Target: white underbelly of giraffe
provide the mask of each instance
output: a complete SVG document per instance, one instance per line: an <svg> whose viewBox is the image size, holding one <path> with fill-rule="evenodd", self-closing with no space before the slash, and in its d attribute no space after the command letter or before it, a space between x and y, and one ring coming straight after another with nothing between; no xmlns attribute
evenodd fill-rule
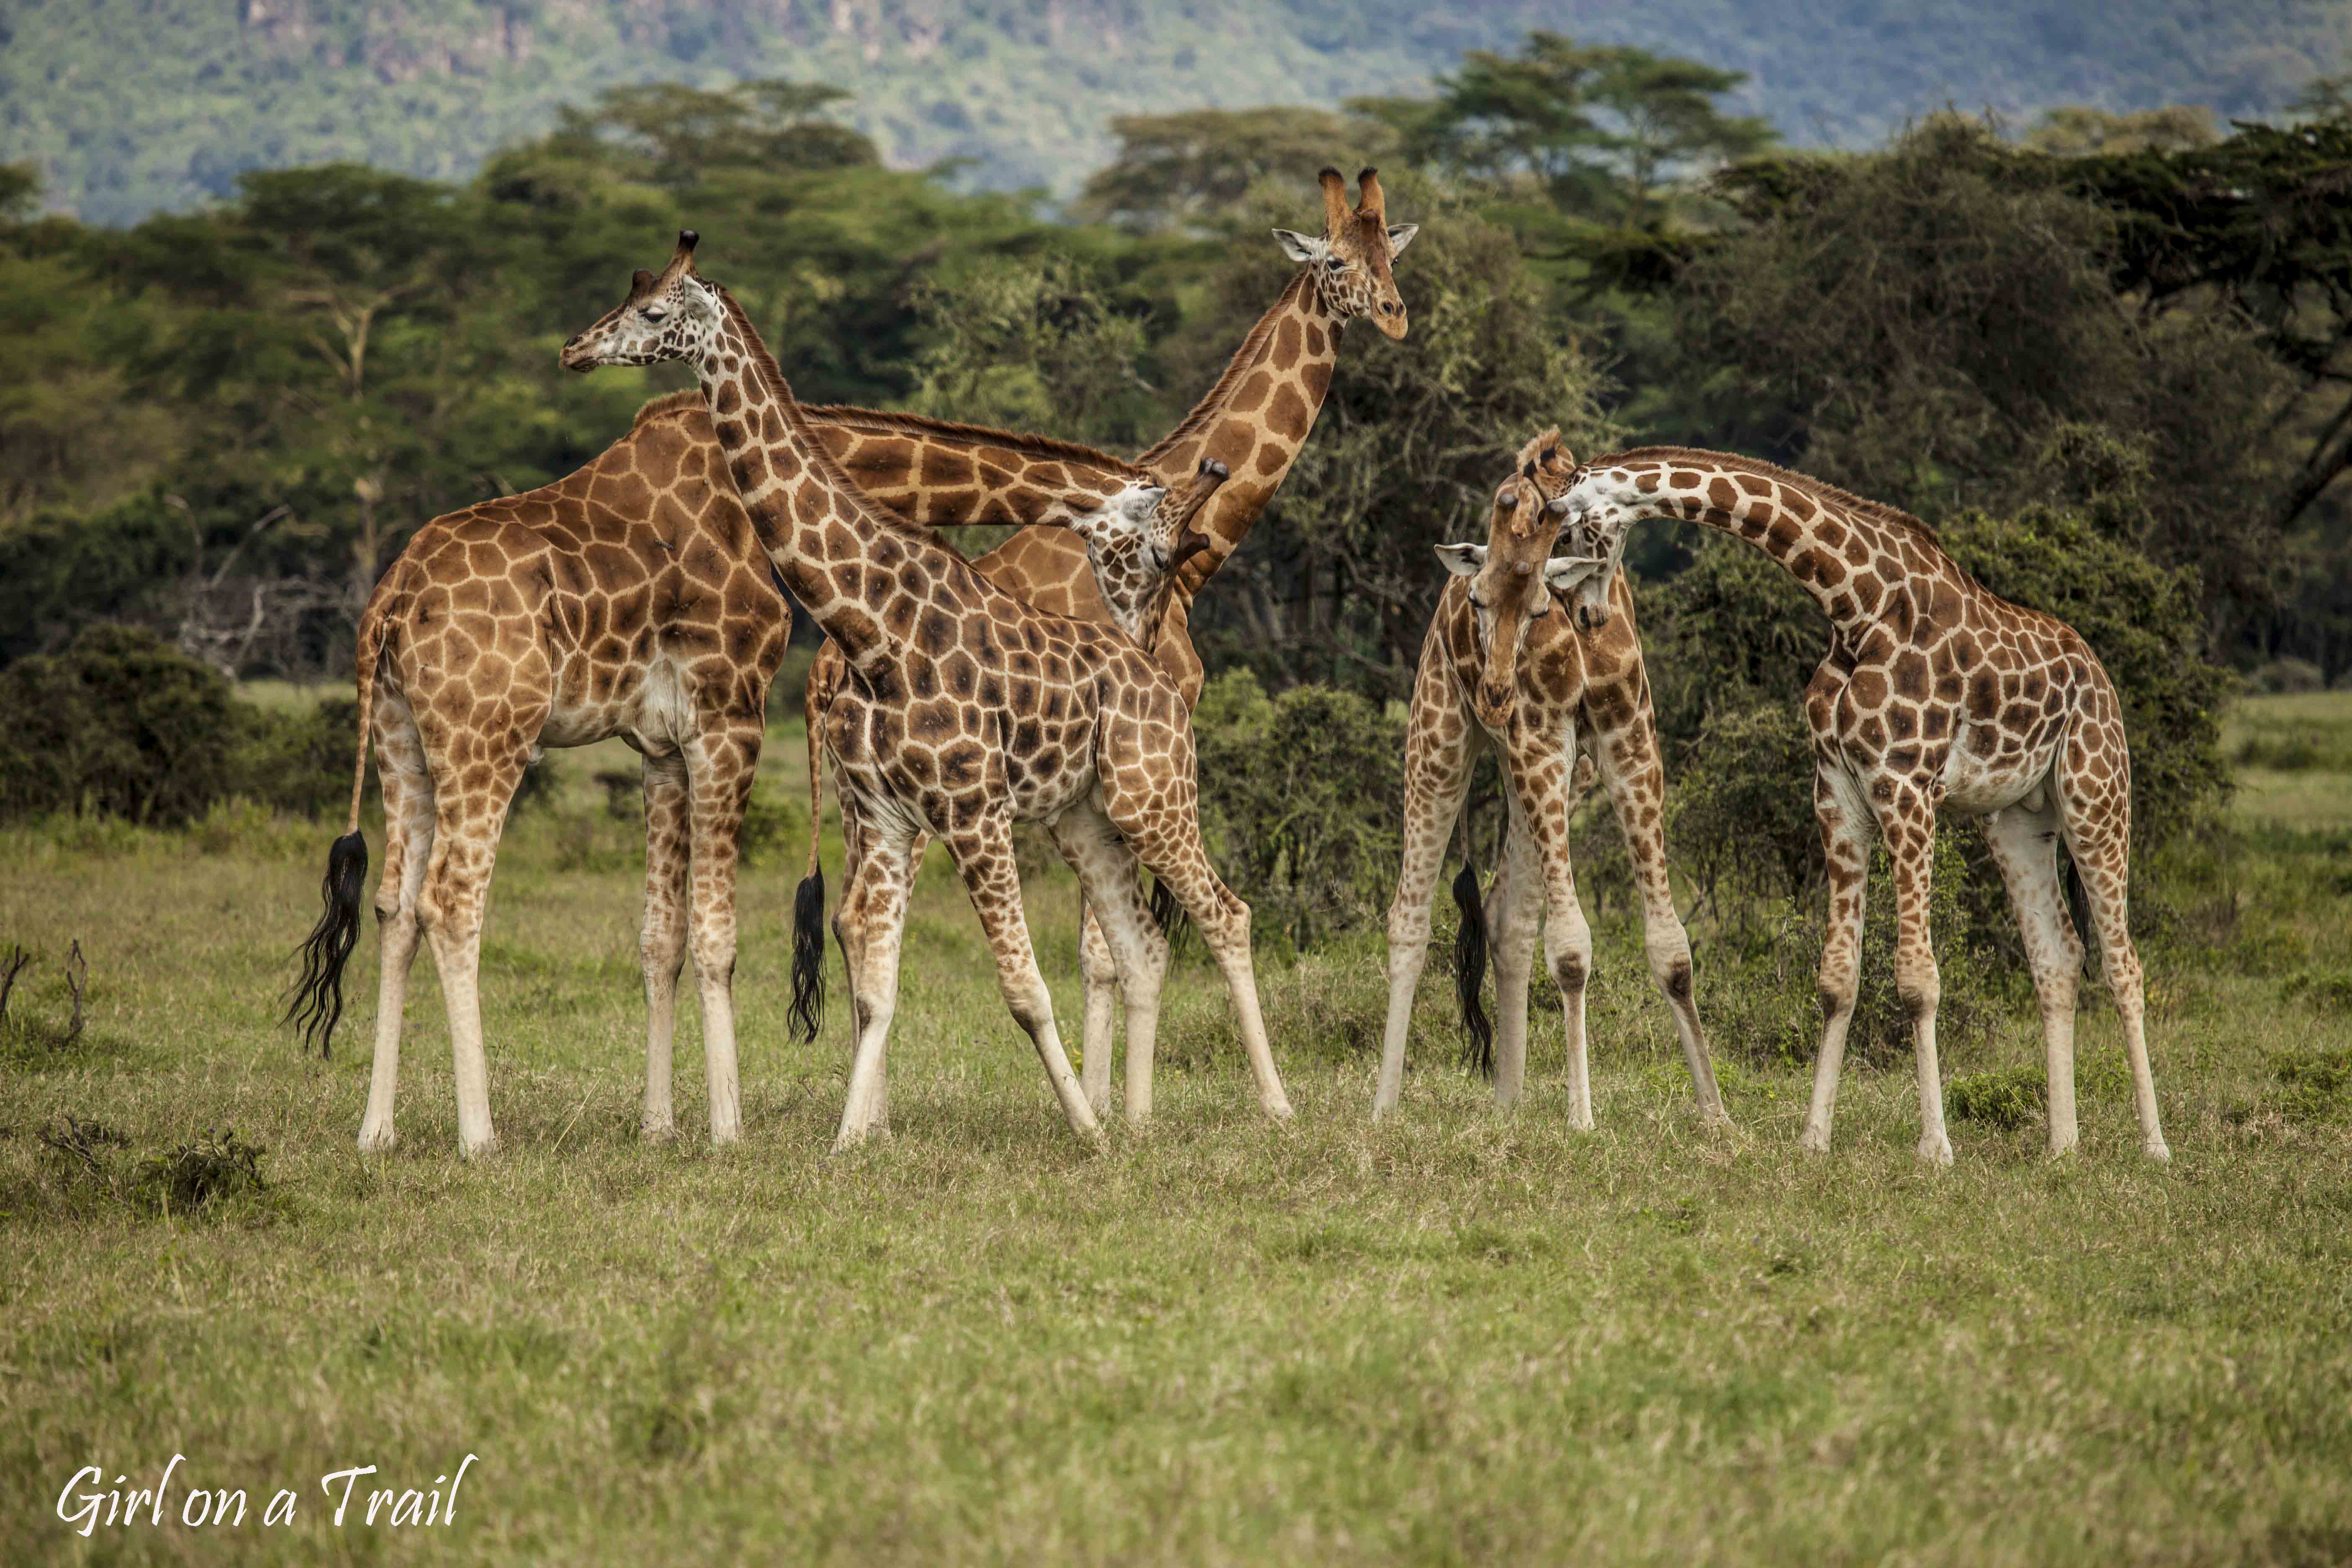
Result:
<svg viewBox="0 0 2352 1568"><path fill-rule="evenodd" d="M1980 816L2042 797L2056 752L2054 744L2020 754L2002 755L1997 752L1998 742L1988 731L1973 730L1964 732L1959 742L1952 747L1943 774L1945 808L1963 816Z"/></svg>

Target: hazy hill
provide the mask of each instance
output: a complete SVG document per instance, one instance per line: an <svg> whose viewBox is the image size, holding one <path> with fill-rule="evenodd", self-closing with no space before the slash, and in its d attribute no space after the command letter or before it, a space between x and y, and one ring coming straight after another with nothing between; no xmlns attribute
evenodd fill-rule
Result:
<svg viewBox="0 0 2352 1568"><path fill-rule="evenodd" d="M1753 72L1749 103L1799 142L1869 142L1910 114L1948 104L2019 113L2060 101L2124 108L2191 100L2236 115L2270 112L2352 44L2352 6L2284 0L2114 0L2098 7L2078 0L0 0L0 160L37 159L56 204L96 221L122 222L230 191L241 169L348 158L441 177L464 176L495 145L546 127L556 107L617 81L669 79L712 86L740 75L824 79L858 93L848 116L904 166L969 158L981 183L1069 190L1108 153L1111 115L1204 105L1335 101L1347 95L1417 89L1469 47L1507 46L1532 26L1664 48Z"/></svg>

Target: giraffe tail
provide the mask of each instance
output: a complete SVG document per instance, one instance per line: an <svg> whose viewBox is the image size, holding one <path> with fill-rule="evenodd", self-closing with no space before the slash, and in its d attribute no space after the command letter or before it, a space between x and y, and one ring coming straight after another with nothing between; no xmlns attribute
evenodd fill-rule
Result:
<svg viewBox="0 0 2352 1568"><path fill-rule="evenodd" d="M2084 958L2084 968L2095 976L2105 955L2094 920L2087 893L2070 847L2064 858L2064 890L2070 918L2077 933Z"/></svg>
<svg viewBox="0 0 2352 1568"><path fill-rule="evenodd" d="M823 660L813 668L804 694L804 712L811 811L810 847L806 870L794 897L791 1025L806 1044L817 1037L824 1003L824 889L821 867L822 759L822 716L832 694L820 687Z"/></svg>
<svg viewBox="0 0 2352 1568"><path fill-rule="evenodd" d="M1155 877L1153 887L1148 901L1149 911L1169 943L1171 952L1181 946L1191 929L1190 916L1178 900L1171 885Z"/></svg>
<svg viewBox="0 0 2352 1568"><path fill-rule="evenodd" d="M298 952L301 968L280 1022L297 1026L306 1049L316 1042L323 1060L331 1057L332 1034L343 1010L342 974L358 939L369 853L359 824L368 762L373 694L387 632L386 594L381 586L363 615L355 656L357 695L357 740L352 790L345 834L332 842L321 886L322 915Z"/></svg>
<svg viewBox="0 0 2352 1568"><path fill-rule="evenodd" d="M1466 1057L1469 1066L1489 1079L1495 1072L1492 1022L1483 1006L1482 993L1489 960L1489 940L1467 825L1467 802L1463 813L1463 866L1451 889L1459 913L1454 957L1454 977L1457 1000L1467 1038Z"/></svg>

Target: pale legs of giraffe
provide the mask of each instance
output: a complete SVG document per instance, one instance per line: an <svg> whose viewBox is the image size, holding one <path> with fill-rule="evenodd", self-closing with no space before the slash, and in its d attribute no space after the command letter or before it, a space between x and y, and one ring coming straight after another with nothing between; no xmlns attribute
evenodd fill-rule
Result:
<svg viewBox="0 0 2352 1568"><path fill-rule="evenodd" d="M1118 996L1118 964L1092 899L1081 888L1080 912L1080 964L1084 999L1081 1071L1082 1084L1091 1107L1099 1117L1108 1113L1114 1048L1114 1013Z"/></svg>
<svg viewBox="0 0 2352 1568"><path fill-rule="evenodd" d="M478 984L480 942L488 888L501 826L526 763L527 749L516 745L505 756L488 759L488 784L465 790L449 744L429 745L428 754L442 761L434 776L436 818L431 858L417 907L438 972L450 1028L461 1153L469 1158L494 1152L497 1140L489 1108Z"/></svg>
<svg viewBox="0 0 2352 1568"><path fill-rule="evenodd" d="M1292 1110L1273 1058L1256 988L1250 946L1250 907L1222 882L1209 864L1200 835L1196 801L1189 797L1173 809L1162 804L1149 776L1125 781L1107 766L1101 783L1102 811L1134 855L1170 891L1191 918L1225 980L1264 1111L1278 1121L1289 1120ZM1131 868L1120 874L1120 885L1103 893L1103 908L1126 910L1118 918L1139 917L1146 929L1152 927ZM1137 1014L1129 1008L1130 1096L1136 1089ZM1148 1037L1142 1046L1142 1087L1149 1100L1151 1045ZM1121 938L1107 931L1116 954Z"/></svg>
<svg viewBox="0 0 2352 1568"><path fill-rule="evenodd" d="M1826 763L1816 769L1815 792L1817 821L1823 844L1829 905L1817 985L1825 1020L1817 1055L1811 1100L1799 1144L1808 1152L1825 1154L1831 1147L1834 1107L1846 1038L1857 998L1873 829L1859 792L1843 773L1833 773Z"/></svg>
<svg viewBox="0 0 2352 1568"><path fill-rule="evenodd" d="M739 834L758 763L759 732L740 735L704 730L685 742L689 787L688 822L692 863L688 950L695 964L702 1018L710 1135L714 1146L735 1142L740 1136L740 1089L731 994L737 943L735 896Z"/></svg>
<svg viewBox="0 0 2352 1568"><path fill-rule="evenodd" d="M882 1126L887 1114L885 1070L887 1033L895 1010L905 916L923 837L891 813L884 822L869 822L858 812L853 830L852 796L842 794L847 876L833 924L849 974L855 1041L849 1085L835 1142L836 1150L854 1146Z"/></svg>
<svg viewBox="0 0 2352 1568"><path fill-rule="evenodd" d="M1642 903L1645 955L1653 981L1669 1005L1691 1079L1695 1102L1702 1122L1717 1128L1730 1126L1695 1001L1694 971L1688 936L1673 902L1663 830L1664 786L1647 689L1643 682L1632 723L1591 736L1586 748L1609 795L1626 847ZM1571 781L1570 810L1576 808L1579 793Z"/></svg>
<svg viewBox="0 0 2352 1568"><path fill-rule="evenodd" d="M2078 1143L2074 1049L2078 979L2084 952L2066 912L2055 857L2061 826L2055 805L2044 804L2037 810L2020 804L1992 813L1981 819L1986 839L2000 872L2021 930L2039 1002L2045 1048L2048 1151L2053 1156L2071 1152Z"/></svg>
<svg viewBox="0 0 2352 1568"><path fill-rule="evenodd" d="M2144 1153L2157 1161L2169 1161L2169 1151L2162 1133L2145 1036L2143 974L2127 924L2128 824L2127 783L2108 784L2109 793L2122 801L2105 807L2078 798L2079 741L2070 738L2057 770L2058 805L2069 850L2082 881L2100 944L2102 968L2123 1029Z"/></svg>
<svg viewBox="0 0 2352 1568"><path fill-rule="evenodd" d="M1151 917L1139 889L1135 855L1098 807L1089 800L1064 813L1052 827L1057 848L1080 879L1087 919L1081 942L1087 979L1087 1028L1083 1084L1089 1105L1099 1113L1108 1102L1110 1072L1109 1013L1114 997L1125 1000L1127 1049L1126 1118L1134 1124L1147 1121L1152 1113L1154 1050L1160 1004L1170 958L1170 944ZM1103 1015L1099 1039L1095 1026L1097 1003Z"/></svg>
<svg viewBox="0 0 2352 1568"><path fill-rule="evenodd" d="M1529 842L1517 855L1535 860L1533 868L1507 870L1507 878L1514 885L1522 916L1532 916L1530 893L1539 890L1544 912L1543 932L1546 963L1561 995L1566 1038L1570 1125L1581 1131L1593 1128L1587 1036L1586 993L1591 964L1591 932L1577 895L1568 838L1569 827L1565 783L1569 770L1564 755L1560 765L1538 781L1532 772L1505 763L1513 801L1512 829ZM1517 1058L1524 1073L1526 981L1518 982ZM1509 940L1531 954L1533 931L1515 929ZM1496 1102L1505 1104L1500 1043L1498 1038ZM1506 864L1515 857L1507 841ZM1498 954L1511 944L1497 941Z"/></svg>
<svg viewBox="0 0 2352 1568"><path fill-rule="evenodd" d="M379 925L379 998L370 1090L359 1138L359 1148L369 1152L387 1151L396 1142L394 1118L401 1037L406 985L419 942L418 900L433 848L435 816L433 783L415 725L404 700L377 685L371 725L388 828L385 857L375 901Z"/></svg>
<svg viewBox="0 0 2352 1568"><path fill-rule="evenodd" d="M641 770L646 844L646 874L640 950L647 1007L646 1078L640 1134L659 1141L674 1137L673 1047L677 984L686 958L690 848L687 772L683 756L645 757Z"/></svg>
<svg viewBox="0 0 2352 1568"><path fill-rule="evenodd" d="M1896 910L1895 976L1898 1004L1912 1019L1921 1131L1917 1149L1919 1159L1937 1166L1949 1166L1953 1157L1944 1118L1936 1026L1940 992L1938 969L1933 951L1930 915L1936 832L1934 803L1921 800L1910 785L1897 784L1894 799L1879 814L1879 829L1888 849Z"/></svg>
<svg viewBox="0 0 2352 1568"><path fill-rule="evenodd" d="M1469 787L1473 752L1466 738L1471 718L1454 695L1443 689L1435 660L1424 654L1416 680L1414 710L1445 709L1454 712L1457 728L1451 741L1440 736L1433 726L1416 724L1408 730L1404 773L1405 792L1400 880L1389 911L1387 960L1389 994L1374 1112L1375 1119L1393 1110L1399 1099L1415 992L1427 960L1433 894L1442 871L1445 850Z"/></svg>

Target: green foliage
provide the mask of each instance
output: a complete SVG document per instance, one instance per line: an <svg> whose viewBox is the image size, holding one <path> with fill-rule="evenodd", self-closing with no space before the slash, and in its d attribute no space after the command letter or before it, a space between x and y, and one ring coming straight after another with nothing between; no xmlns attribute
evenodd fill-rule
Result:
<svg viewBox="0 0 2352 1568"><path fill-rule="evenodd" d="M1168 114L1120 116L1109 125L1120 142L1118 156L1088 178L1072 215L1150 231L1192 224L1231 229L1230 212L1262 181L1288 193L1313 190L1319 169L1338 166L1350 178L1362 165L1380 165L1403 150L1396 133L1376 118L1315 109L1274 106L1243 110L1201 109Z"/></svg>
<svg viewBox="0 0 2352 1568"><path fill-rule="evenodd" d="M779 79L740 82L721 90L703 90L677 82L663 82L607 88L592 110L563 110L559 119L562 133L618 136L644 159L646 176L667 185L690 187L717 168L813 169L879 166L880 157L870 138L817 117L815 113L853 96L843 88Z"/></svg>
<svg viewBox="0 0 2352 1568"><path fill-rule="evenodd" d="M86 628L62 653L27 657L0 669L0 819L52 815L121 818L145 826L184 826L223 799L238 795L289 811L320 812L348 799L354 734L354 703L330 703L299 716L268 713L236 699L225 677L142 629L100 624Z"/></svg>
<svg viewBox="0 0 2352 1568"><path fill-rule="evenodd" d="M1304 949L1322 937L1376 919L1392 888L1402 823L1394 774L1403 739L1402 716L1348 691L1302 685L1270 699L1248 669L1237 669L1209 681L1193 715L1203 828L1221 875L1253 908L1255 938Z"/></svg>
<svg viewBox="0 0 2352 1568"><path fill-rule="evenodd" d="M1720 710L1707 719L1679 764L1670 804L1667 840L1675 854L1712 900L1727 890L1767 897L1794 898L1818 883L1823 864L1813 807L1814 761L1811 731L1798 703L1789 700Z"/></svg>
<svg viewBox="0 0 2352 1568"><path fill-rule="evenodd" d="M1437 105L1409 118L1423 160L1501 184L1528 178L1563 211L1643 227L1659 221L1664 188L1771 144L1778 133L1760 117L1725 115L1717 101L1746 83L1745 74L1631 47L1580 44L1559 34L1538 30L1528 37L1515 58L1472 50L1456 74L1440 77Z"/></svg>
<svg viewBox="0 0 2352 1568"><path fill-rule="evenodd" d="M1159 407L1138 369L1148 342L1142 301L1116 298L1097 270L1063 252L1048 253L986 261L953 282L926 281L914 295L929 340L916 360L919 379L906 403L912 411L948 419L1012 429L1042 431L1113 449L1148 446Z"/></svg>

